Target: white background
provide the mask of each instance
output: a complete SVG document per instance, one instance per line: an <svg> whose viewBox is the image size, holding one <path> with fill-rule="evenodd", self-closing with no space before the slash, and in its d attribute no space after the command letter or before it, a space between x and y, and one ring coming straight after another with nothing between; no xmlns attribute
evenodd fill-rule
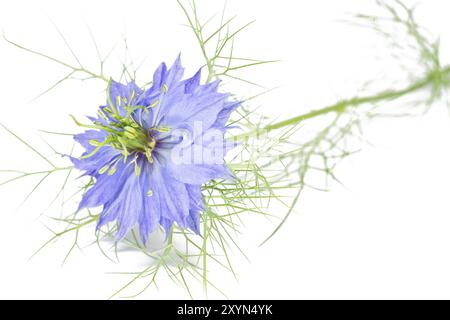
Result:
<svg viewBox="0 0 450 320"><path fill-rule="evenodd" d="M412 119L379 120L365 128L365 136L373 144L364 146L364 151L341 163L338 174L345 187L334 185L330 193L308 192L297 207L297 212L272 241L258 249L259 244L273 227L268 221L247 222L242 240L251 263L235 255L238 282L223 276L222 270L211 270L211 275L230 298L355 299L376 298L450 298L450 206L449 202L450 160L450 120L444 106L437 103L428 115ZM245 55L263 59L282 59L283 63L255 72L257 80L270 86L283 85L280 89L260 100L269 114L282 118L326 105L340 98L352 96L364 81L369 79L383 62L376 59L384 50L369 31L340 23L349 13L373 10L372 1L286 1L228 0L229 12L239 16L238 21L258 20L235 46ZM85 20L91 28L102 52L106 52L123 34L127 36L131 53L138 59L148 56L140 78L150 77L153 69L164 59L170 63L181 50L189 74L202 64L192 33L180 24L186 22L174 1L4 1L0 3L0 23L8 37L27 46L70 61L71 56L49 19L55 23L87 65L95 67L95 53L85 26ZM94 247L76 253L61 267L68 243L51 246L29 262L29 257L51 234L41 225L46 219L38 216L49 199L56 181L44 186L28 204L17 210L21 201L36 180L27 180L0 189L0 298L106 298L129 279L105 272L122 270L103 257ZM0 41L0 121L40 147L45 148L35 129L62 131L76 130L67 114L92 114L97 104L103 101L103 83L96 81L66 83L43 97L30 103L31 99L65 74L65 69ZM0 129L0 168L32 170L46 168L45 163ZM448 1L428 0L421 5L418 12L421 22L442 38L443 56L449 57L450 26ZM153 288L140 297L154 299L187 298L185 291L162 278L159 282L159 291ZM221 10L222 1L198 1L204 17ZM51 141L67 151L67 139ZM128 272L135 262L126 261L123 268ZM120 56L114 53L111 64L118 63ZM218 294L210 291L209 298L221 298Z"/></svg>

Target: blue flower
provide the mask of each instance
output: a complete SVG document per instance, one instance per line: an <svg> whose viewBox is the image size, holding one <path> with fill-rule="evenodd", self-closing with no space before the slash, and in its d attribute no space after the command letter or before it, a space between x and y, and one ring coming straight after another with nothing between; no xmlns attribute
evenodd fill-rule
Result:
<svg viewBox="0 0 450 320"><path fill-rule="evenodd" d="M94 184L83 196L79 209L99 207L103 208L97 228L111 222L117 222L118 227L115 240L121 240L133 227L138 226L142 241L146 243L149 236L159 225L163 227L167 235L174 223L182 228L200 232L200 215L205 209L201 186L214 179L233 178L223 159L230 146L223 137L227 129L226 123L232 112L239 106L239 102L232 101L229 94L218 92L218 81L200 85L201 69L191 78L182 81L184 71L179 56L169 71L165 64L161 64L154 74L152 85L148 90L142 90L133 82L126 85L110 81L107 92L107 103L99 108L97 117L87 117L92 121L92 125L82 125L91 129L73 137L86 150L80 158L71 158L76 168L93 178Z"/></svg>

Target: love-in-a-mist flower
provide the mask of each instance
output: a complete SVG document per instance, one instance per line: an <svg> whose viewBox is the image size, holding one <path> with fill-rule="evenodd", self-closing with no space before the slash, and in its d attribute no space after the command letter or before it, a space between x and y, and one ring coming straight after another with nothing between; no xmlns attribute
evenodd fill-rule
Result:
<svg viewBox="0 0 450 320"><path fill-rule="evenodd" d="M122 239L133 227L138 226L142 241L147 242L148 236L160 225L168 233L174 223L182 228L200 232L200 215L205 209L201 186L214 179L225 178L233 178L223 159L229 145L223 137L227 129L226 123L232 113L240 104L230 99L230 95L218 92L219 81L200 85L201 69L191 78L182 80L184 70L179 57L168 71L165 63L161 64L154 74L151 87L145 91L132 82L125 85L113 81L109 82L106 105L99 108L98 117L87 117L92 121L92 125L81 125L91 128L73 138L87 150L80 158L71 158L76 168L93 178L93 184L83 197L78 209L103 207L98 223L98 228L110 222L116 222L118 226L116 240Z"/></svg>

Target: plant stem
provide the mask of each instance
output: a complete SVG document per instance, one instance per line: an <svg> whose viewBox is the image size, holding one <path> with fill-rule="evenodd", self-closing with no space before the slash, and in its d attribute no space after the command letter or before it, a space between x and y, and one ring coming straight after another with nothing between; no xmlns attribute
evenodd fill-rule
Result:
<svg viewBox="0 0 450 320"><path fill-rule="evenodd" d="M204 42L203 37L198 25L198 20L197 18L194 25L194 23L190 15L187 10L183 5L180 0L177 0L178 3L185 15L187 19L189 24L195 35L201 50L203 56L205 60L208 71L208 77L205 83L210 83L214 76L213 64L212 66L211 60L208 55L206 51L205 44L205 40ZM196 19L195 7L194 8L194 13Z"/></svg>
<svg viewBox="0 0 450 320"><path fill-rule="evenodd" d="M57 59L50 56L41 52L36 51L25 47L8 39L3 32L3 39L10 44L20 49L33 54L44 58L54 62L72 70L72 73L81 72L79 73L84 73L88 75L93 78L99 79L105 81L109 81L109 79L108 78L104 76L102 72L99 74L96 73L86 69L80 66L78 67Z"/></svg>
<svg viewBox="0 0 450 320"><path fill-rule="evenodd" d="M163 253L164 256L168 255L170 252L172 248L173 240L174 230L174 226L172 225L167 241L167 245Z"/></svg>
<svg viewBox="0 0 450 320"><path fill-rule="evenodd" d="M383 91L377 94L364 97L356 97L340 101L332 105L303 114L283 121L268 125L261 129L254 130L234 137L236 139L240 139L264 132L268 132L288 126L297 124L303 121L331 113L340 113L345 111L349 107L363 105L367 103L374 103L397 99L411 93L415 92L433 84L439 77L448 77L450 73L450 65L440 70L429 73L426 77L401 90L391 90Z"/></svg>

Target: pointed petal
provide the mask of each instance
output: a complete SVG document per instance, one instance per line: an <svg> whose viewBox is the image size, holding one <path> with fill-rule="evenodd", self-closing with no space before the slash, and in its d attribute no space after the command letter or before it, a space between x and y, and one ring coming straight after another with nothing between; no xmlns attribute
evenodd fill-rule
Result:
<svg viewBox="0 0 450 320"><path fill-rule="evenodd" d="M200 234L200 212L191 210L188 218L187 219L187 226L193 231L197 234Z"/></svg>
<svg viewBox="0 0 450 320"><path fill-rule="evenodd" d="M167 67L165 63L161 63L160 65L155 72L153 76L153 87L156 88L160 89L165 81L167 73Z"/></svg>
<svg viewBox="0 0 450 320"><path fill-rule="evenodd" d="M188 79L184 81L185 87L185 93L188 94L194 92L194 90L198 88L200 84L201 74L202 69L199 69L195 75L191 78Z"/></svg>
<svg viewBox="0 0 450 320"><path fill-rule="evenodd" d="M186 188L188 192L190 203L190 209L196 211L204 211L205 209L205 204L202 192L201 191L201 185L194 185L186 184Z"/></svg>
<svg viewBox="0 0 450 320"><path fill-rule="evenodd" d="M180 81L183 76L184 72L184 68L182 67L181 60L181 54L179 54L172 66L167 73L167 76L163 84L164 85L165 84L166 85L168 90L170 90Z"/></svg>

